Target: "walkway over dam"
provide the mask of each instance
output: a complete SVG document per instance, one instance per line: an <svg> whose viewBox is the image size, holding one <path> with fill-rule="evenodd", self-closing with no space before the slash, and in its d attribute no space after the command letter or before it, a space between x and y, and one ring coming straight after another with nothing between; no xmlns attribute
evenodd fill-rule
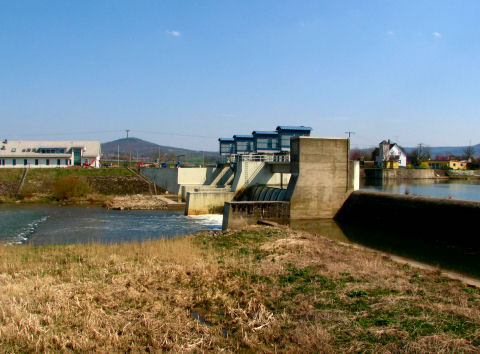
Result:
<svg viewBox="0 0 480 354"><path fill-rule="evenodd" d="M190 215L224 212L224 227L234 227L234 220L240 220L241 224L251 222L258 218L268 218L271 212L274 219L333 218L351 192L359 187L359 163L349 161L349 140L342 138L318 138L301 136L291 138L291 150L289 162L283 154L281 160L263 155L241 156L212 168L142 168L141 173L157 185L165 189L170 193L176 194L186 202L185 214Z"/></svg>

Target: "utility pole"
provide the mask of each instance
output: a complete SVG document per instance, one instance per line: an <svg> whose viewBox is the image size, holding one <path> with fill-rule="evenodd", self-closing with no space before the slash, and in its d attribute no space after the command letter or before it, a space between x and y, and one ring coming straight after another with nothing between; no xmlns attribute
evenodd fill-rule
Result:
<svg viewBox="0 0 480 354"><path fill-rule="evenodd" d="M126 132L126 148L127 158L129 155L129 144L128 140L129 132L131 130L127 129ZM130 157L130 161L128 162L131 162L131 154Z"/></svg>
<svg viewBox="0 0 480 354"><path fill-rule="evenodd" d="M420 143L418 144L419 156L422 156L422 147L425 145L422 143Z"/></svg>
<svg viewBox="0 0 480 354"><path fill-rule="evenodd" d="M117 165L120 166L119 161L119 143L117 146Z"/></svg>

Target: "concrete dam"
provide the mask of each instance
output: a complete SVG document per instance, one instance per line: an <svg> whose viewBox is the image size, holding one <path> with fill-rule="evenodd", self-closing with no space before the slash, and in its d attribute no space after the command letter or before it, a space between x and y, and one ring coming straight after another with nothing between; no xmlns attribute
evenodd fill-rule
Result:
<svg viewBox="0 0 480 354"><path fill-rule="evenodd" d="M237 227L263 219L272 219L286 223L289 219L316 218L333 218L350 194L359 187L359 166L357 162L349 161L349 140L342 138L320 138L297 136L290 139L290 155L247 155L239 156L233 161L219 165L215 168L142 168L141 173L153 182L171 193L176 194L186 202L185 213L191 215L214 213L224 213L224 228Z"/></svg>

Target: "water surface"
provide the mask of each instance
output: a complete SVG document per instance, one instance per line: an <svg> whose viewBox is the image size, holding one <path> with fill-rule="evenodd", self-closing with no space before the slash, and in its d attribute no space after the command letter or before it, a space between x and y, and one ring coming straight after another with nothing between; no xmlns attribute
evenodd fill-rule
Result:
<svg viewBox="0 0 480 354"><path fill-rule="evenodd" d="M9 244L30 244L34 245L53 244L86 243L92 242L113 243L128 241L140 241L159 238L166 238L209 230L221 230L222 215L183 216L183 212L176 211L138 210L108 210L96 207L65 207L46 205L27 206L23 205L2 205L0 209L0 243Z"/></svg>
<svg viewBox="0 0 480 354"><path fill-rule="evenodd" d="M409 180L408 182L398 181L390 181L382 183L382 180L377 180L369 181L363 180L361 184L361 190L369 190L399 194L408 194L453 199L475 201L480 201L480 180L461 180L457 179L453 180L441 180L430 179L426 180Z"/></svg>

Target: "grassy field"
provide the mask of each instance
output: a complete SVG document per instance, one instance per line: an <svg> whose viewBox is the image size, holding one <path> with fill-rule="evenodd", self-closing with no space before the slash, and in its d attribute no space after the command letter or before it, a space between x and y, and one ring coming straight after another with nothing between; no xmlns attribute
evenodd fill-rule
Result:
<svg viewBox="0 0 480 354"><path fill-rule="evenodd" d="M392 261L387 257L341 244L322 237L286 229L253 227L239 232L209 233L175 239L116 245L92 245L0 247L0 350L7 352L38 351L98 351L102 352L147 351L304 352L480 352L480 290L443 277L440 273L412 268Z"/></svg>

